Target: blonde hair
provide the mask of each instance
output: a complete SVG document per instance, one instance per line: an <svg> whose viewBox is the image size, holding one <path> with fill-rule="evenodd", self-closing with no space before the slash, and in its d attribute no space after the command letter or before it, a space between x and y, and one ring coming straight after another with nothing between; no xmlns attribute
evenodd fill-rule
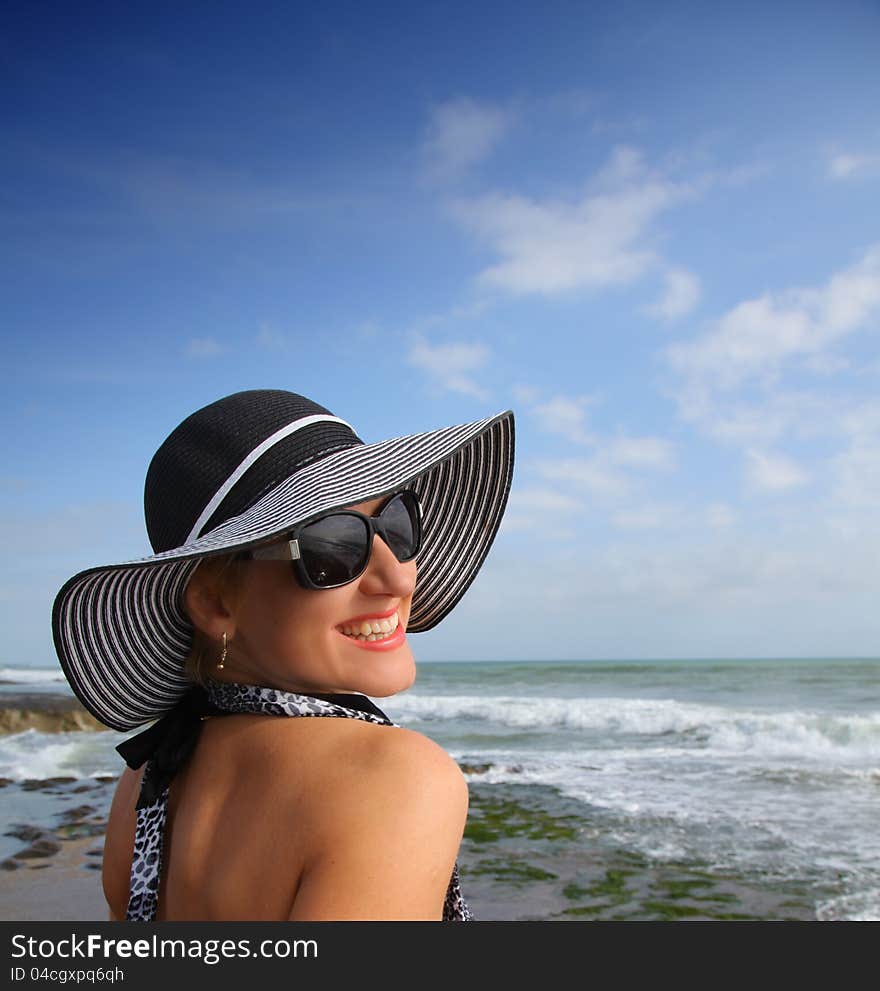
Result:
<svg viewBox="0 0 880 991"><path fill-rule="evenodd" d="M240 587L243 575L244 558L240 553L236 552L202 559L190 580L206 582L218 592L234 599ZM210 669L212 660L215 664L220 656L217 644L193 624L193 636L191 648L183 663L184 672L190 681L204 686L208 677L206 671ZM184 613L188 612L184 603Z"/></svg>

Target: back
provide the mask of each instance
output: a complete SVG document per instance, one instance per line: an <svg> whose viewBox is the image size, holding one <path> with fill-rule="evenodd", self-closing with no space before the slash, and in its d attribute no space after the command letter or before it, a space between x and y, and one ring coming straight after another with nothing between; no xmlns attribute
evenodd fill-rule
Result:
<svg viewBox="0 0 880 991"><path fill-rule="evenodd" d="M254 715L234 715L207 720L192 758L178 773L171 785L157 920L233 920L439 918L467 813L467 789L460 771L448 755L429 739L407 730L346 719L287 719ZM119 784L108 827L105 848L104 885L112 917L125 918L140 773L128 771Z"/></svg>

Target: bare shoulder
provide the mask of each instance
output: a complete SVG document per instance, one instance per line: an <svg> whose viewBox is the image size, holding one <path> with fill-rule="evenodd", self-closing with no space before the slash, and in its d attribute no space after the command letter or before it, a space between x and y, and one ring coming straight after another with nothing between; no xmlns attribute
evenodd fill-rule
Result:
<svg viewBox="0 0 880 991"><path fill-rule="evenodd" d="M127 907L130 881L130 872L133 853L136 816L135 808L140 790L143 768L135 770L126 767L117 784L112 802L105 834L102 874L103 891L110 910L110 919L124 919Z"/></svg>
<svg viewBox="0 0 880 991"><path fill-rule="evenodd" d="M292 919L439 919L464 827L468 807L467 786L458 764L437 744L419 733L399 728L382 728L382 732L368 732L366 727L346 733L348 746L342 737L333 771L326 775L320 803L310 803L309 855L291 914Z"/></svg>
<svg viewBox="0 0 880 991"><path fill-rule="evenodd" d="M345 803L361 807L380 806L392 798L397 808L408 801L416 810L431 809L438 804L467 809L467 786L462 772L451 756L433 740L415 731L396 727L377 727L350 722L351 731L340 737L331 757L333 770L329 772L333 782L341 786L341 792L335 797ZM329 769L325 766L322 773L326 782ZM321 807L326 812L329 806L325 801Z"/></svg>
<svg viewBox="0 0 880 991"><path fill-rule="evenodd" d="M301 780L306 791L316 784L315 793L323 800L329 788L337 788L336 801L343 801L345 795L355 794L361 802L366 795L391 789L416 789L423 798L427 792L435 792L445 800L456 794L467 803L467 788L462 772L453 758L434 741L418 732L398 727L379 726L358 719L321 720L321 733L309 733L304 720L261 720L249 726L250 736L238 738L234 753L245 762L242 769L249 775L270 775L275 782ZM295 789L291 793L299 804L304 798L303 789ZM326 809L327 803L321 799L318 809Z"/></svg>

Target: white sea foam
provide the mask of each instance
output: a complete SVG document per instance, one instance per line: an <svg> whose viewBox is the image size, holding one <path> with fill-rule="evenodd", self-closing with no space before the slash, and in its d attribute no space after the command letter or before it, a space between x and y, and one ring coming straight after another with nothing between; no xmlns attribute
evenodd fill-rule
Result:
<svg viewBox="0 0 880 991"><path fill-rule="evenodd" d="M0 683L25 684L37 684L57 682L66 684L66 678L60 668L48 669L20 667L0 667Z"/></svg>
<svg viewBox="0 0 880 991"><path fill-rule="evenodd" d="M33 728L19 733L0 737L0 776L16 781L64 776L86 778L101 774L118 774L122 767L121 759L113 748L126 736L112 731L92 732L41 733Z"/></svg>
<svg viewBox="0 0 880 991"><path fill-rule="evenodd" d="M481 723L509 729L540 732L562 730L582 734L583 740L598 736L610 742L624 742L626 737L639 737L645 745L648 737L658 738L657 743L700 748L725 753L753 753L768 757L847 757L880 762L880 712L860 715L833 715L808 711L756 711L665 699L616 698L525 698L517 696L420 696L415 694L399 696L385 707L397 722L465 720L476 728Z"/></svg>
<svg viewBox="0 0 880 991"><path fill-rule="evenodd" d="M694 859L723 871L728 868L783 879L794 876L843 878L856 872L874 879L880 856L880 843L875 828L877 769L867 772L842 769L814 772L800 767L793 775L783 766L763 785L756 773L767 770L763 762L756 766L753 754L708 754L701 751L658 754L637 745L618 748L530 752L516 748L484 748L455 755L469 764L489 764L488 770L467 774L472 783L548 786L584 804L584 818L603 838L657 859ZM827 910L840 918L869 917L878 905L868 899L858 903L831 903Z"/></svg>
<svg viewBox="0 0 880 991"><path fill-rule="evenodd" d="M816 918L820 921L880 921L880 887L874 889L848 894L816 904Z"/></svg>

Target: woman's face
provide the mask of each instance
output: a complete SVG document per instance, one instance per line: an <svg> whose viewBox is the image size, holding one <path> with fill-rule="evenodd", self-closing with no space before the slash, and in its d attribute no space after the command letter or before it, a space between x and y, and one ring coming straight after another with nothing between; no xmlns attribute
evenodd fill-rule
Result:
<svg viewBox="0 0 880 991"><path fill-rule="evenodd" d="M342 628L385 619L407 629L416 578L416 561L400 563L382 538L375 535L369 564L363 574L348 585L326 590L311 590L300 587L289 562L264 560L246 562L230 611L227 657L222 671L211 671L212 676L221 680L263 685L294 692L358 692L374 697L386 697L409 688L415 679L415 661L406 636L389 638L389 646L378 649L371 642L360 642L342 632ZM387 500L387 496L350 507L366 515L376 515Z"/></svg>

